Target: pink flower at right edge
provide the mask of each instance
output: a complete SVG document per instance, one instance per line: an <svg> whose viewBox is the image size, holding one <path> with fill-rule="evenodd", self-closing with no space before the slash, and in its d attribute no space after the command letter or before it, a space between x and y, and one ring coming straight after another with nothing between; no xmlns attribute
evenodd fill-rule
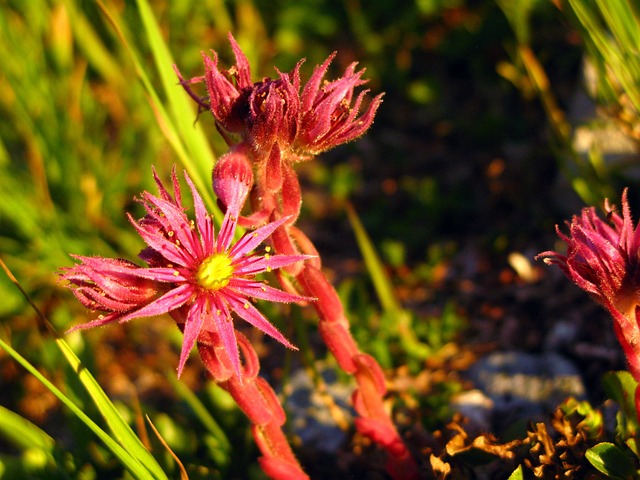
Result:
<svg viewBox="0 0 640 480"><path fill-rule="evenodd" d="M228 208L216 239L213 223L198 192L185 171L185 177L193 196L195 211L195 221L188 219L183 205L177 177L173 171L173 197L165 188L154 171L154 177L161 195L155 196L144 191L141 200L148 214L138 221L129 216L131 223L149 246L138 255L149 267L140 267L126 260L97 257L74 256L80 263L62 270L61 278L66 281L79 301L88 308L104 312L97 319L70 329L72 330L93 328L115 322L121 323L137 318L170 313L177 322L183 325L184 337L178 369L179 377L190 352L202 332L212 333L224 349L236 374L241 375L239 352L232 317L233 313L288 347L296 349L254 306L250 300L257 299L279 302L303 302L311 299L279 290L256 279L256 275L306 260L308 255L254 255L250 253L288 219L284 218L248 232L235 243L234 239L239 211L247 195L250 181L240 176L232 176L228 182L237 186L227 190L242 197L232 203L235 208Z"/></svg>
<svg viewBox="0 0 640 480"><path fill-rule="evenodd" d="M567 245L566 255L553 251L547 251L539 254L535 258L543 258L545 263L558 265L566 276L608 310L613 318L614 330L625 355L631 374L640 383L640 228L633 224L628 199L628 192L626 188L622 195L622 217L617 213L606 199L605 204L606 220L600 219L594 207L584 208L580 216L574 216L569 226L569 236L564 234L556 227L558 235ZM636 392L636 408L640 415L640 388Z"/></svg>

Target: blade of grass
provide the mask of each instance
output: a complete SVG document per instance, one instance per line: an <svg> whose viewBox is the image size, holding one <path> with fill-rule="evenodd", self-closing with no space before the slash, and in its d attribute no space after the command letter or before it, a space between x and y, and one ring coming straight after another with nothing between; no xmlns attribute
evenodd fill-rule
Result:
<svg viewBox="0 0 640 480"><path fill-rule="evenodd" d="M123 78L122 71L113 55L109 52L100 38L85 16L81 14L78 10L76 1L66 0L64 2L65 7L69 13L70 23L74 31L75 37L82 40L75 43L87 58L93 67L106 79L110 82L122 88L126 88L126 80Z"/></svg>
<svg viewBox="0 0 640 480"><path fill-rule="evenodd" d="M170 109L178 131L194 163L193 168L197 170L203 179L209 180L215 158L207 140L202 130L197 124L193 124L194 113L193 103L178 84L173 68L174 61L164 40L157 22L149 5L146 0L137 0L139 11L160 79L166 96L168 100Z"/></svg>
<svg viewBox="0 0 640 480"><path fill-rule="evenodd" d="M385 311L394 312L399 311L401 308L394 294L392 285L388 277L384 271L383 265L371 241L353 207L347 202L346 209L348 218L353 230L359 247L380 302Z"/></svg>
<svg viewBox="0 0 640 480"><path fill-rule="evenodd" d="M97 2L103 14L114 29L120 40L128 52L133 63L137 74L148 96L148 100L153 110L161 130L171 145L193 180L208 207L215 212L219 211L215 205L211 191L208 185L208 176L204 175L192 160L183 142L175 123L162 103L158 94L150 80L134 47L126 38L116 18L102 2ZM187 117L181 120L187 121Z"/></svg>
<svg viewBox="0 0 640 480"><path fill-rule="evenodd" d="M106 445L128 466L135 465L136 471L144 468L145 476L140 478L148 478L149 474L154 478L163 479L167 478L163 470L130 427L124 420L114 405L92 375L82 364L71 348L63 339L22 288L4 262L0 258L0 266L5 272L27 300L45 326L53 336L58 347L101 413L116 438L122 446L126 447L127 457L123 457L121 451ZM37 378L42 382L95 432L94 428L86 422L85 418L93 423L78 407L28 363L21 355L20 360L11 354L32 373L38 373ZM2 341L2 346L10 353L7 349L11 348ZM77 411L82 412L82 416L78 415ZM114 440L107 435L110 441ZM104 433L97 425L100 432ZM104 440L100 433L100 438ZM116 444L121 449L120 445Z"/></svg>
<svg viewBox="0 0 640 480"><path fill-rule="evenodd" d="M209 432L214 436L218 443L218 447L225 452L231 452L231 445L226 434L192 390L187 387L184 383L179 381L175 376L175 371L166 375L166 377L178 395L186 402Z"/></svg>
<svg viewBox="0 0 640 480"><path fill-rule="evenodd" d="M346 210L349 221L354 231L359 248L365 262L366 267L386 316L392 323L395 330L403 347L409 354L418 358L426 358L432 353L432 349L418 339L412 327L412 320L411 313L403 309L396 298L392 284L384 269L382 262L373 244L351 204L347 203Z"/></svg>
<svg viewBox="0 0 640 480"><path fill-rule="evenodd" d="M33 375L80 419L86 425L96 434L105 445L122 463L129 472L136 478L143 480L147 480L151 478L167 479L166 475L162 471L162 476L155 475L150 471L138 460L103 430L62 392L39 372L33 365L10 346L0 338L0 347L2 348L28 371Z"/></svg>
<svg viewBox="0 0 640 480"><path fill-rule="evenodd" d="M640 36L640 28L637 14L633 9L630 2L618 0L613 0L605 2L598 1L594 9L591 4L581 0L569 0L569 4L583 28L587 37L593 44L607 66L613 73L614 77L620 84L636 109L640 111L640 90L637 85L640 78L640 62L638 58L638 45L637 40Z"/></svg>
<svg viewBox="0 0 640 480"><path fill-rule="evenodd" d="M55 442L54 439L41 429L25 418L10 410L0 404L0 434L16 447L24 450L25 449L36 447L48 452L51 451Z"/></svg>

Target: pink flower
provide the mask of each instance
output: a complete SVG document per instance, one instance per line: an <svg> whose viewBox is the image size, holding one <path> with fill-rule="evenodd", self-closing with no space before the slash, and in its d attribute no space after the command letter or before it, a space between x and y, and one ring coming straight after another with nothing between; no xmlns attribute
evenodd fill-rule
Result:
<svg viewBox="0 0 640 480"><path fill-rule="evenodd" d="M376 113L382 101L382 93L373 98L365 112L359 117L360 107L368 90L361 91L352 105L355 88L368 82L362 78L365 70L355 71L357 63L352 63L346 70L342 77L331 82L322 81L328 68L336 54L334 51L321 66L316 66L312 75L302 91L298 134L293 146L294 150L300 152L302 156L315 155L341 144L354 140L364 134L372 124Z"/></svg>
<svg viewBox="0 0 640 480"><path fill-rule="evenodd" d="M198 192L186 173L185 178L191 190L195 209L195 222L186 216L175 170L172 176L173 186L173 197L165 188L154 171L154 177L159 189L159 197L143 192L141 200L147 213L139 222L129 216L131 222L148 246L139 254L149 267L139 267L127 261L98 257L73 257L81 262L72 267L63 269L62 278L68 281L76 296L86 307L104 312L98 319L76 327L71 330L92 328L116 321L120 323L138 318L170 313L183 329L184 337L178 370L180 376L190 351L201 333L208 338L217 338L229 357L236 373L240 375L240 363L232 313L269 335L287 347L296 349L252 304L252 298L280 302L296 302L308 299L273 288L255 278L258 274L290 265L310 257L303 255L272 255L268 253L258 255L250 253L288 219L284 218L247 233L238 241L234 242L238 214L248 192L244 179L238 180L240 186L232 190L243 199L232 202L233 208L228 208L217 236L211 219Z"/></svg>
<svg viewBox="0 0 640 480"><path fill-rule="evenodd" d="M217 55L214 51L211 58L204 54L205 74L186 81L176 69L180 82L201 107L210 109L218 126L229 143L238 143L244 141L250 144L257 161L264 161L271 157L286 159L293 162L308 159L321 152L355 139L365 133L372 123L376 112L382 100L382 94L373 98L363 114L359 115L362 104L368 90L360 92L353 103L354 90L367 82L361 78L365 70L356 71L356 62L350 65L340 79L329 82L323 80L335 53L329 56L323 64L315 68L311 77L300 94L300 66L304 60L300 61L290 73L278 72L278 79L265 78L252 84L249 62L233 37L230 33L229 39L237 64L226 70L220 70ZM208 96L202 99L192 91L190 84L206 83ZM237 134L241 137L239 141L233 141L232 136Z"/></svg>
<svg viewBox="0 0 640 480"><path fill-rule="evenodd" d="M610 312L614 321L614 329L629 364L631 372L636 380L640 380L640 320L638 307L640 306L640 228L633 225L626 188L622 196L622 217L606 202L607 220L600 219L593 207L583 209L581 216L574 216L569 226L569 236L565 235L557 228L558 235L567 245L566 255L552 251L542 252L536 258L544 257L545 263L558 265L567 277L587 292Z"/></svg>

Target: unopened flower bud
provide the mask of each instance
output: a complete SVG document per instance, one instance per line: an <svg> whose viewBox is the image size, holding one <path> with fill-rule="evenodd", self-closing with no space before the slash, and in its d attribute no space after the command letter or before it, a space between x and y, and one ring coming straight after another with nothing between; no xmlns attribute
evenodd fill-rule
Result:
<svg viewBox="0 0 640 480"><path fill-rule="evenodd" d="M229 210L233 216L238 217L249 193L253 185L253 176L252 167L247 154L247 146L241 144L235 149L221 157L216 164L213 171L213 189L223 210Z"/></svg>

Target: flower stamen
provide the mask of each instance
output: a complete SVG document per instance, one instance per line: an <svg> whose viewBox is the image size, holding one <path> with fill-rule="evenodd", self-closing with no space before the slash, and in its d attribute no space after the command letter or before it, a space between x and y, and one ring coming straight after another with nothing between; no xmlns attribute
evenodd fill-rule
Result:
<svg viewBox="0 0 640 480"><path fill-rule="evenodd" d="M205 259L197 270L196 277L198 283L203 289L214 291L218 290L226 286L234 273L234 268L232 264L231 259L226 253L216 253Z"/></svg>

